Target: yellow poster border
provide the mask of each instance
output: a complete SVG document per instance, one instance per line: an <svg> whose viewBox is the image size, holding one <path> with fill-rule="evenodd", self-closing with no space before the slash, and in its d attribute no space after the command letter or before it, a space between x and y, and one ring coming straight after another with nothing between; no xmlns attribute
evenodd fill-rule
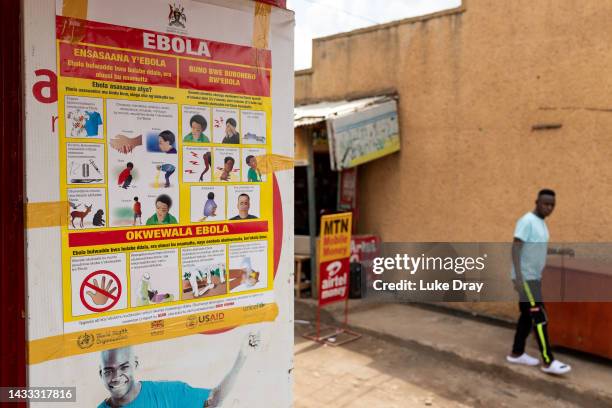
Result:
<svg viewBox="0 0 612 408"><path fill-rule="evenodd" d="M188 335L199 334L229 329L239 326L263 322L273 322L278 315L278 307L276 303L269 303L228 309L212 310L193 314L126 325L80 331L28 341L28 364L35 364L77 355L84 354L133 345L171 339Z"/></svg>
<svg viewBox="0 0 612 408"><path fill-rule="evenodd" d="M150 86L149 94L160 98L150 97L141 92L134 92L138 95L121 95L98 92L93 86L94 79L66 77L58 75L58 104L60 143L60 182L62 199L67 201L69 185L66 179L66 144L71 142L78 143L96 143L104 146L105 166L105 184L86 185L87 188L98 188L105 191L106 215L110 210L109 196L110 172L108 160L108 124L107 103L108 99L169 104L176 104L178 112L177 158L178 168L183 169L183 146L199 146L211 148L231 146L216 143L198 144L182 142L182 105L199 106L208 106L211 111L215 107L214 100L225 99L227 105L238 95L246 96L238 105L237 110L256 110L266 112L266 144L241 144L234 146L241 149L248 148L260 148L266 152L262 157L271 157L272 135L272 108L271 97L245 95L228 92L211 92L162 86ZM71 266L72 250L68 245L68 234L73 232L65 223L62 227L63 303L63 319L65 323L91 319L95 317L111 316L143 311L150 308L185 305L194 302L204 302L221 299L231 299L235 294L229 294L229 281L227 293L221 295L200 299L185 300L181 299L182 292L179 284L179 297L174 301L163 305L133 306L130 302L130 276L129 260L131 251L117 252L125 254L127 305L123 309L79 316L72 316ZM66 96L77 96L98 98L103 101L104 132L102 139L70 138L65 134L65 123L64 100ZM245 292L251 294L274 291L273 193L272 178L268 177L265 182L257 183L260 187L260 220L268 221L268 232L259 233L260 239L267 242L267 284L266 288ZM208 183L183 183L180 171L179 200L179 211L181 222L175 226L190 226L198 224L190 221L189 211L190 191L191 185L221 185L212 181ZM198 59L144 51L103 46L96 44L76 43L83 46L92 46L174 58L178 62L180 58L214 63L252 68L253 66L217 61ZM201 102L189 97L193 91L211 96L209 100ZM143 84L127 84L102 79L98 81L110 84L139 86ZM66 41L56 40L56 59L60 64L59 44ZM178 249L179 258L178 273L180 282L181 276L180 247ZM89 232L98 231L98 228L86 228L78 231ZM256 183L241 182L229 185L252 185ZM111 231L121 227L104 227L103 231ZM230 242L226 242L226 251L228 258ZM117 247L125 244L115 244L104 247ZM222 237L232 238L231 234ZM226 267L229 274L229 262ZM226 193L229 186L225 186Z"/></svg>

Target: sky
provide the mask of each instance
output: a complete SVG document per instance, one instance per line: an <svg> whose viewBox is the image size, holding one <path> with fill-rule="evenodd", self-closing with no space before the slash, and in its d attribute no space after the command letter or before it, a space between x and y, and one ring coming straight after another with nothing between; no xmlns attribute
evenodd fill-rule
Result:
<svg viewBox="0 0 612 408"><path fill-rule="evenodd" d="M312 44L312 39L405 18L427 14L438 11L457 7L461 4L461 0L287 0L287 7L295 12L296 25L295 30L295 70L311 68Z"/></svg>

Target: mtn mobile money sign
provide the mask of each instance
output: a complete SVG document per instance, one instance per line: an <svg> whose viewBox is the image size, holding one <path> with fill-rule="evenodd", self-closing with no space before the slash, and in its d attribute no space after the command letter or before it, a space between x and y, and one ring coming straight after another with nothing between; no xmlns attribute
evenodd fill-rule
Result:
<svg viewBox="0 0 612 408"><path fill-rule="evenodd" d="M319 306L347 299L349 286L349 266L351 235L351 229L352 213L340 213L342 214L325 215L321 217L321 229L319 260Z"/></svg>
<svg viewBox="0 0 612 408"><path fill-rule="evenodd" d="M379 158L400 150L400 141L396 100L389 101L368 107L361 111L351 113L328 119L327 123L330 142L330 157L332 169L337 171L353 167Z"/></svg>

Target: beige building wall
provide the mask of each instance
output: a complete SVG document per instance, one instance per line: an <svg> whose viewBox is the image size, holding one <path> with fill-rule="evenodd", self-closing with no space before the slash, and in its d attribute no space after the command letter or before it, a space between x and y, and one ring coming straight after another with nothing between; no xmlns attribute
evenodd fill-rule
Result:
<svg viewBox="0 0 612 408"><path fill-rule="evenodd" d="M612 128L612 46L611 3L596 1L516 1L468 0L458 9L313 40L313 69L296 72L296 105L322 100L335 100L396 90L399 95L401 152L359 167L360 231L379 234L384 241L408 242L431 241L482 241L510 242L517 217L532 209L537 191L543 187L557 190L557 209L548 222L552 241L612 242ZM560 129L532 130L533 125L562 124ZM498 315L514 316L514 309L492 307Z"/></svg>

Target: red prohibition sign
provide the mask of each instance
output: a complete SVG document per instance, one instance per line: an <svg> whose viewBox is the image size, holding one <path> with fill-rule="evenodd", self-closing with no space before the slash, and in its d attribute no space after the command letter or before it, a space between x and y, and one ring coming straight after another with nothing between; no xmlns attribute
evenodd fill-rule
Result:
<svg viewBox="0 0 612 408"><path fill-rule="evenodd" d="M122 289L121 283L117 276L113 272L106 270L98 270L88 275L83 281L80 287L80 298L83 305L88 309L94 312L103 312L108 310L115 306L119 300L121 295ZM114 280L117 286L117 293L114 295L101 288L95 286L88 281L98 275L110 275ZM113 301L107 306L98 307L90 305L86 300L85 295L85 288L87 287L95 292L99 292L106 296Z"/></svg>

